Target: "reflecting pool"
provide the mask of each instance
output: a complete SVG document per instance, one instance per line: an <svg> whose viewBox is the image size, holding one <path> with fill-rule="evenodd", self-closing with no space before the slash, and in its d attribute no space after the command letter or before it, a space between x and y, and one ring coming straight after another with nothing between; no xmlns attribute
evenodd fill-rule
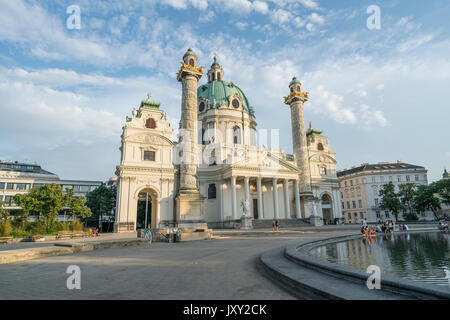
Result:
<svg viewBox="0 0 450 320"><path fill-rule="evenodd" d="M425 232L421 233L414 233L387 235L381 235L367 239L355 239L329 244L312 249L309 254L315 257L327 260L334 263L347 265L362 270L366 270L369 265L376 265L380 267L382 275L384 273L417 281L431 283L436 285L445 286L450 288L450 239L448 234L437 232Z"/></svg>

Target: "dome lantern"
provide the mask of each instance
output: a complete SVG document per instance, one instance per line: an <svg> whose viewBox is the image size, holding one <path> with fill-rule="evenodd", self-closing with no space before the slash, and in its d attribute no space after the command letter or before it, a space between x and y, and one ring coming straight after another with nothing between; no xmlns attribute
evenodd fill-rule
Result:
<svg viewBox="0 0 450 320"><path fill-rule="evenodd" d="M210 68L208 72L208 82L219 81L223 81L224 73L223 69L217 61L217 56L215 52L214 54L214 61Z"/></svg>

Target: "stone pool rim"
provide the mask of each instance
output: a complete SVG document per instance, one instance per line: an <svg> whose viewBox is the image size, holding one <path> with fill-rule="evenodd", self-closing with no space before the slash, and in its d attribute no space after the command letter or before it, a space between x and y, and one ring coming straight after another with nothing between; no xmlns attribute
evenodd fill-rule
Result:
<svg viewBox="0 0 450 320"><path fill-rule="evenodd" d="M342 278L346 280L365 284L369 276L365 271L345 265L334 263L318 258L312 256L308 253L315 248L329 244L348 241L348 240L361 239L364 237L360 234L356 235L346 235L330 237L320 239L312 240L286 246L284 254L286 258L293 262L305 267L324 273ZM381 274L381 289L404 294L421 299L450 299L450 290L446 290L436 285L415 281L408 279L394 276L389 274L385 275ZM437 232L440 230L412 230L405 232L395 232L395 234L422 233Z"/></svg>

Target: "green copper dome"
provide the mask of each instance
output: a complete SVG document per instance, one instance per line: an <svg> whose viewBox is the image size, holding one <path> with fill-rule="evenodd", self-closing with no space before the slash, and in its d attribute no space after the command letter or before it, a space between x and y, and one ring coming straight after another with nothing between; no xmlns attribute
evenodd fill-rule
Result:
<svg viewBox="0 0 450 320"><path fill-rule="evenodd" d="M292 84L300 83L300 82L295 76L290 83L289 86L294 85Z"/></svg>
<svg viewBox="0 0 450 320"><path fill-rule="evenodd" d="M232 96L237 95L241 98L242 103L241 107L248 113L253 114L253 110L250 106L247 98L243 91L238 87L231 82L221 81L213 81L198 87L198 99L207 99L212 107L213 108L220 108L220 107L224 101L228 107L229 102L228 97ZM216 106L212 106L215 99ZM234 108L231 105L230 108Z"/></svg>
<svg viewBox="0 0 450 320"><path fill-rule="evenodd" d="M193 51L190 47L184 55L183 58L187 56L188 55L192 55L196 57L198 56L193 52Z"/></svg>
<svg viewBox="0 0 450 320"><path fill-rule="evenodd" d="M444 169L443 178L449 178L450 176L450 175L446 169Z"/></svg>

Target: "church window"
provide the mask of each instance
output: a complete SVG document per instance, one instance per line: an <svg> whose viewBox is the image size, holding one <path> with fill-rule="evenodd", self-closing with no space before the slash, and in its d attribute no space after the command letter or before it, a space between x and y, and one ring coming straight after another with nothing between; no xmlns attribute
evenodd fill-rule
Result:
<svg viewBox="0 0 450 320"><path fill-rule="evenodd" d="M192 66L194 66L195 62L194 63L194 59L191 58L189 61L189 64Z"/></svg>
<svg viewBox="0 0 450 320"><path fill-rule="evenodd" d="M219 72L217 75L217 80L220 81L221 81L221 75Z"/></svg>
<svg viewBox="0 0 450 320"><path fill-rule="evenodd" d="M146 122L146 128L153 129L157 128L156 127L156 123L154 119L152 118L148 118Z"/></svg>
<svg viewBox="0 0 450 320"><path fill-rule="evenodd" d="M155 161L156 155L155 151L144 151L144 161Z"/></svg>
<svg viewBox="0 0 450 320"><path fill-rule="evenodd" d="M321 167L319 168L320 174L321 175L326 175L327 174L327 170L326 167Z"/></svg>
<svg viewBox="0 0 450 320"><path fill-rule="evenodd" d="M215 73L212 73L211 77L212 81L215 81Z"/></svg>
<svg viewBox="0 0 450 320"><path fill-rule="evenodd" d="M239 106L240 104L238 99L235 99L232 101L232 105L235 109L239 108Z"/></svg>
<svg viewBox="0 0 450 320"><path fill-rule="evenodd" d="M300 92L301 90L300 86L298 84L297 89L297 91Z"/></svg>
<svg viewBox="0 0 450 320"><path fill-rule="evenodd" d="M236 127L233 128L233 136L234 144L241 144L241 133L240 128L236 126Z"/></svg>
<svg viewBox="0 0 450 320"><path fill-rule="evenodd" d="M209 184L208 191L208 199L216 199L216 185L214 184Z"/></svg>
<svg viewBox="0 0 450 320"><path fill-rule="evenodd" d="M200 102L199 107L199 111L202 112L205 110L205 102L201 101L203 102Z"/></svg>
<svg viewBox="0 0 450 320"><path fill-rule="evenodd" d="M323 144L322 143L318 143L318 149L319 151L323 151L324 149Z"/></svg>

